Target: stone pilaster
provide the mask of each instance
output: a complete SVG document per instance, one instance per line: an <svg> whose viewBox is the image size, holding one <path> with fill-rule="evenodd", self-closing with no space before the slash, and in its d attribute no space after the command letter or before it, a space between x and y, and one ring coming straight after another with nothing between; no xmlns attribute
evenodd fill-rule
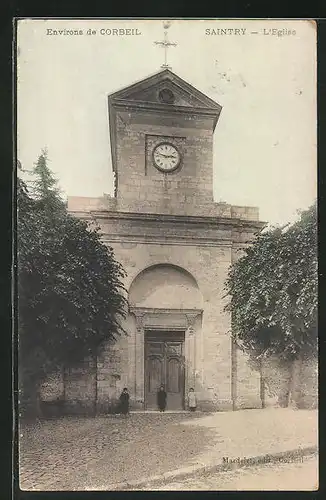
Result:
<svg viewBox="0 0 326 500"><path fill-rule="evenodd" d="M135 346L135 371L134 390L136 402L143 404L144 400L144 312L135 310L133 313L136 319Z"/></svg>
<svg viewBox="0 0 326 500"><path fill-rule="evenodd" d="M196 335L194 326L197 316L201 314L201 312L186 313L187 326L186 335L187 351L186 368L187 366L186 376L186 380L187 390L191 387L195 388L196 382L196 340L195 335Z"/></svg>

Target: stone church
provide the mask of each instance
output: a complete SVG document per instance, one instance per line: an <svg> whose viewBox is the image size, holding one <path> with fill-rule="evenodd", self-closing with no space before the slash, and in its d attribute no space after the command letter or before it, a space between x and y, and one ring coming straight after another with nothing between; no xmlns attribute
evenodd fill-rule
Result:
<svg viewBox="0 0 326 500"><path fill-rule="evenodd" d="M114 196L105 195L101 198L69 197L67 206L71 214L97 223L101 228L103 242L114 249L116 259L121 263L127 274L125 285L128 292L129 312L124 327L128 334L120 339L117 344L107 346L97 360L85 362L85 366L68 374L65 385L65 401L70 406L94 407L96 412L105 411L109 400L114 402L125 385L129 389L132 409L156 409L156 391L162 383L167 391L167 410L186 410L186 394L192 386L197 395L199 409L210 410L262 407L260 373L251 370L244 354L231 342L230 315L223 310L226 303L224 285L230 265L238 258L239 252L263 226L257 208L236 206L213 202L213 139L217 129L222 107L167 68L153 75L108 96L109 129L114 180Z"/></svg>

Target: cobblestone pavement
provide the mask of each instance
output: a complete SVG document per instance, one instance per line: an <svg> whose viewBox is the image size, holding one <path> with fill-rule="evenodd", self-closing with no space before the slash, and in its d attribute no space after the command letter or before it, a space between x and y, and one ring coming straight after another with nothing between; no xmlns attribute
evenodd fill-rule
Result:
<svg viewBox="0 0 326 500"><path fill-rule="evenodd" d="M221 412L213 414L165 413L135 413L126 418L119 416L111 416L92 418L65 418L22 425L20 431L20 488L24 490L103 490L110 489L112 484L146 478L168 472L173 472L180 468L208 466L221 463L224 457L253 457L296 449L300 447L313 447L317 445L317 412L308 410L292 411L285 409L277 410L244 410L237 412Z"/></svg>
<svg viewBox="0 0 326 500"><path fill-rule="evenodd" d="M149 414L132 414L126 418L119 416L110 416L98 418L74 418L40 422L36 424L20 426L20 488L24 490L84 490L105 489L105 485L149 476L178 468L204 449L206 443L212 443L216 437L212 431L198 426L194 429L180 424L184 421L193 418L190 414L170 414L153 413Z"/></svg>
<svg viewBox="0 0 326 500"><path fill-rule="evenodd" d="M155 491L196 491L194 490L213 491L221 490L228 491L243 491L247 490L252 491L256 490L271 491L310 491L318 489L318 462L316 454L308 457L303 457L303 462L269 464L251 467L244 467L239 469L201 475L196 475L190 478L172 482L158 487L146 488L142 488L142 490Z"/></svg>

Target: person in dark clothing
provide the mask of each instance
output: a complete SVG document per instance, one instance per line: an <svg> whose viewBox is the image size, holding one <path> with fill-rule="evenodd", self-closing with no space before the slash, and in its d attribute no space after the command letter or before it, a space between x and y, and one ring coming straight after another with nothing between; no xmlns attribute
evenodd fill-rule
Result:
<svg viewBox="0 0 326 500"><path fill-rule="evenodd" d="M157 394L157 403L160 411L164 412L166 407L167 399L167 395L164 389L164 387L165 386L161 385L159 390Z"/></svg>
<svg viewBox="0 0 326 500"><path fill-rule="evenodd" d="M129 396L128 389L126 388L124 388L120 396L120 413L126 416L128 415L129 411Z"/></svg>

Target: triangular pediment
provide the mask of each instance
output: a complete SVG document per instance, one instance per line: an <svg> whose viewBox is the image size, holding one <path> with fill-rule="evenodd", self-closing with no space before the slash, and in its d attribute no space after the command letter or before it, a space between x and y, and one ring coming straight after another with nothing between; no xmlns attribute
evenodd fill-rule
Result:
<svg viewBox="0 0 326 500"><path fill-rule="evenodd" d="M174 107L183 107L203 109L220 112L221 106L203 93L178 76L168 69L166 69L149 77L131 85L110 95L109 99L112 103L116 100L130 102L163 105Z"/></svg>

